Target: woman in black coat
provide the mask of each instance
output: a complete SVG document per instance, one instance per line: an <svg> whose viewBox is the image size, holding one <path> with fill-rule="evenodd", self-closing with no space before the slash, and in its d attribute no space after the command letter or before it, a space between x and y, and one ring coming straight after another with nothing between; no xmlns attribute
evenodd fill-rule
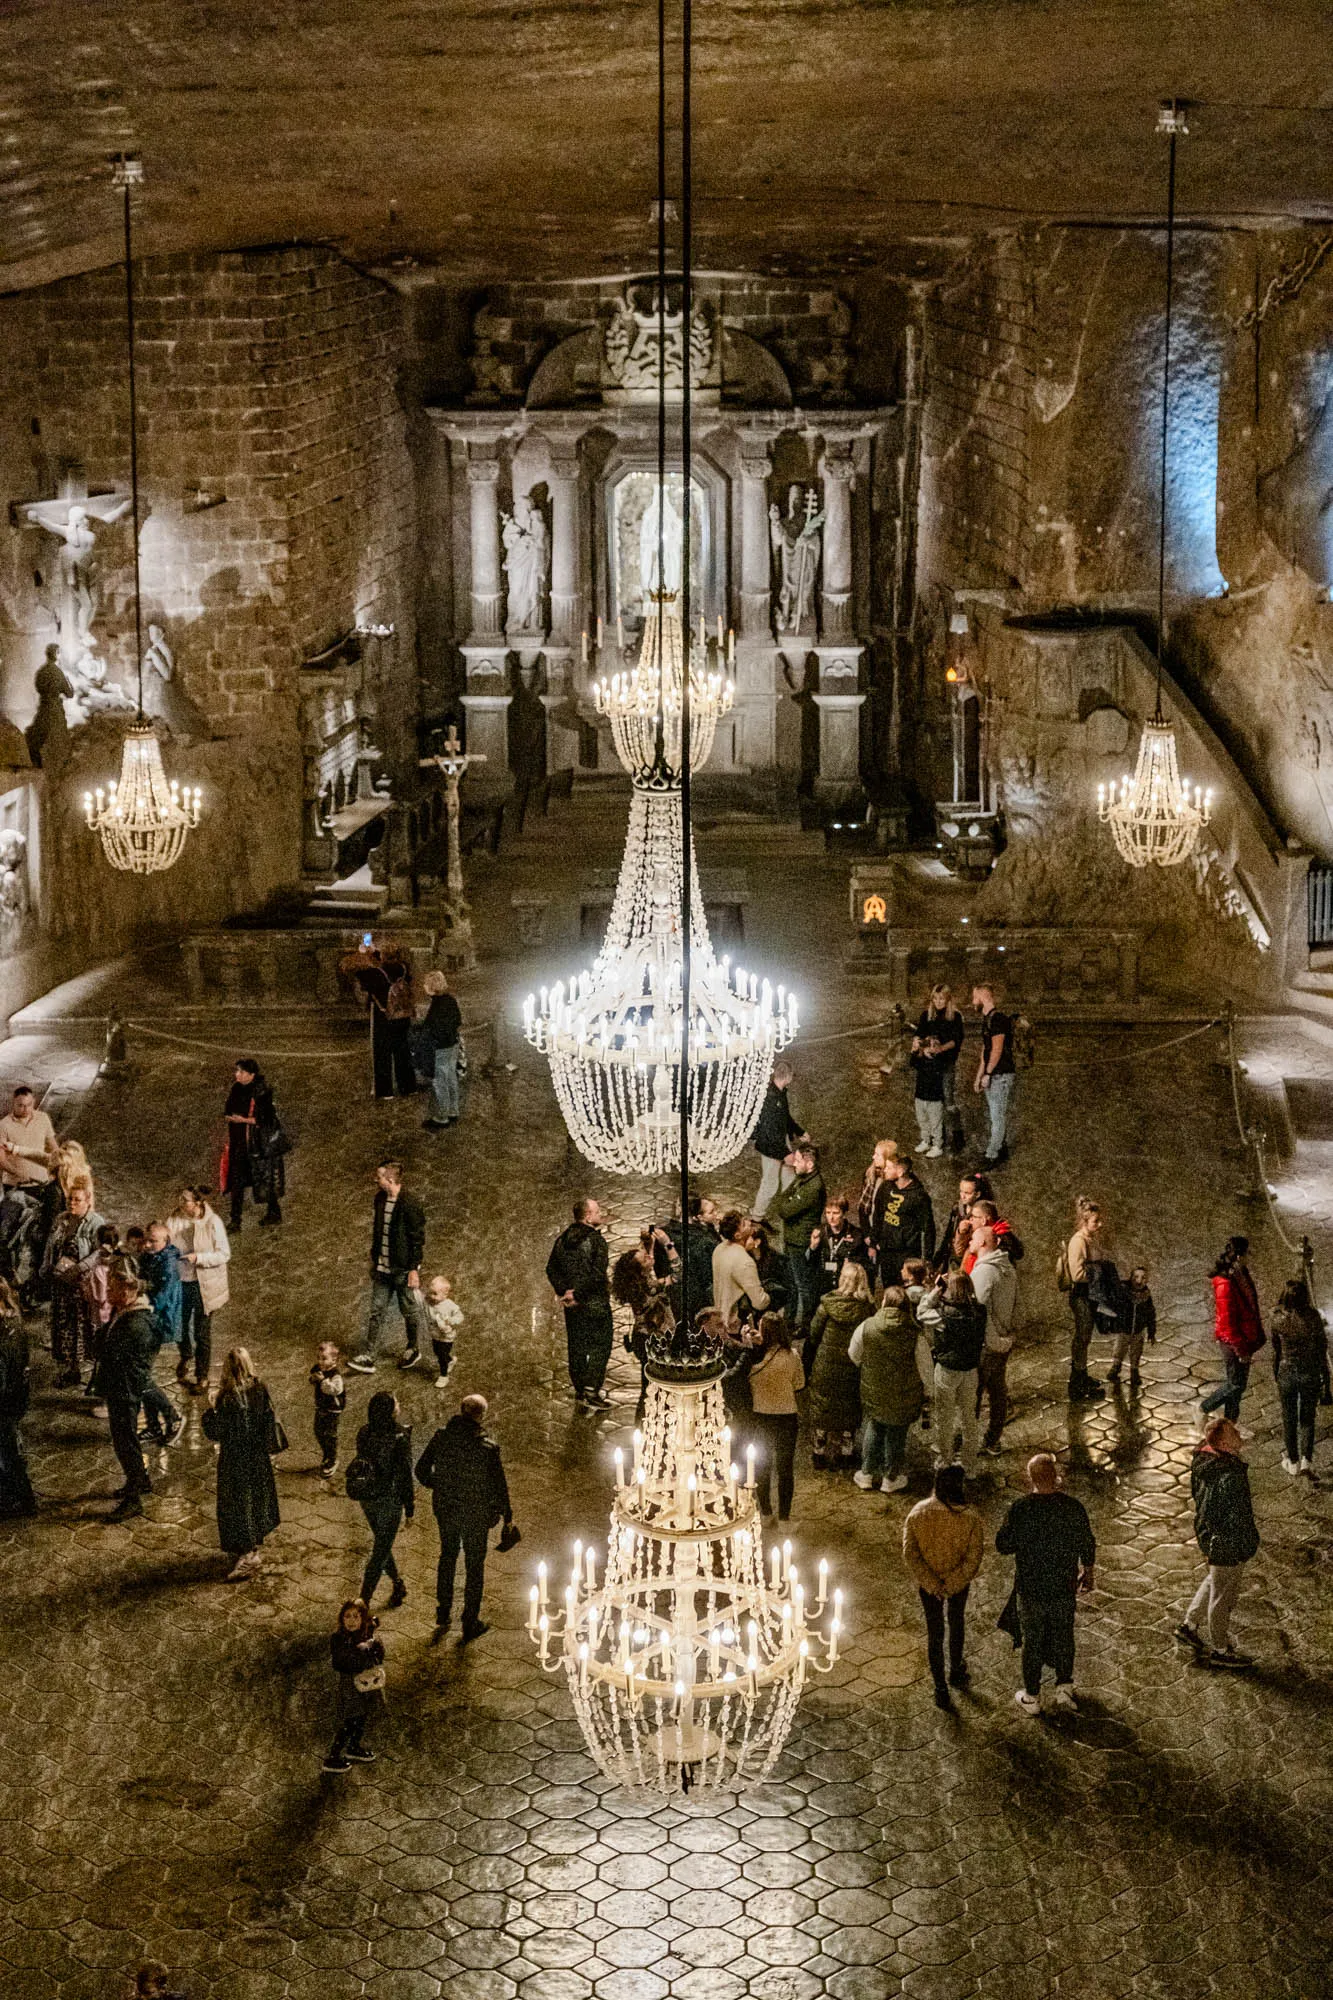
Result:
<svg viewBox="0 0 1333 2000"><path fill-rule="evenodd" d="M360 1598L368 1607L381 1577L387 1573L393 1585L388 1608L397 1608L408 1593L395 1561L392 1549L404 1516L411 1520L415 1504L410 1426L399 1424L399 1407L392 1392L379 1391L369 1399L366 1424L359 1429L355 1458L347 1473L348 1494L359 1502L372 1531L373 1543L362 1581Z"/></svg>
<svg viewBox="0 0 1333 2000"><path fill-rule="evenodd" d="M283 1443L267 1387L257 1377L247 1350L236 1346L226 1356L216 1393L202 1417L203 1434L219 1446L217 1477L217 1513L220 1544L234 1559L227 1580L242 1580L257 1573L261 1565L260 1546L281 1520L271 1459Z"/></svg>

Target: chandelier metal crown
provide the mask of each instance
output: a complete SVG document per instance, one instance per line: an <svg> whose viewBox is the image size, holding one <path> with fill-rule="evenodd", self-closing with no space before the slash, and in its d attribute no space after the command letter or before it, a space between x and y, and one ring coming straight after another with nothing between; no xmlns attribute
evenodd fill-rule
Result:
<svg viewBox="0 0 1333 2000"><path fill-rule="evenodd" d="M637 665L597 684L598 711L609 716L618 755L634 781L626 846L603 947L591 968L525 999L524 1036L549 1059L553 1084L569 1134L588 1160L616 1174L659 1174L680 1166L682 1090L687 1098L689 1163L700 1172L714 1170L737 1156L754 1129L774 1057L797 1033L798 1003L785 989L714 955L704 913L691 834L684 824L680 779L682 685L686 648L674 595L663 593L651 603ZM690 649L690 762L702 762L734 697L734 682L710 663L703 644ZM684 1006L683 871L691 870L689 1019Z"/></svg>
<svg viewBox="0 0 1333 2000"><path fill-rule="evenodd" d="M570 1577L559 1602L552 1601L545 1563L530 1593L528 1629L547 1671L564 1670L581 1728L597 1765L611 1781L638 1795L732 1791L770 1774L789 1733L806 1676L835 1666L842 1627L842 1591L829 1592L828 1564L821 1561L807 1591L786 1540L765 1558L751 1446L744 1481L732 1458L720 1380L725 1364L720 1341L679 1335L650 1351L644 1429L634 1433L632 1467L615 1452L616 1476L604 1575L598 1580L596 1549L575 1542ZM817 1626L828 1609L827 1632Z"/></svg>

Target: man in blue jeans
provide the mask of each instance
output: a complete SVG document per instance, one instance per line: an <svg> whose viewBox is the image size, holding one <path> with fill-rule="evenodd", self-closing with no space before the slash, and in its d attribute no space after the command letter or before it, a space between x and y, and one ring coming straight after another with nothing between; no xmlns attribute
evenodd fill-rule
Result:
<svg viewBox="0 0 1333 2000"><path fill-rule="evenodd" d="M982 1050L974 1084L975 1093L985 1094L989 1128L984 1164L989 1167L1004 1163L1009 1157L1007 1130L1009 1109L1016 1078L1013 1046L1014 1036L1012 1019L997 1009L993 989L982 984L972 989L972 1006L981 1013Z"/></svg>
<svg viewBox="0 0 1333 2000"><path fill-rule="evenodd" d="M348 1363L349 1371L365 1374L375 1373L376 1357L390 1306L396 1301L405 1326L406 1347L398 1362L399 1368L411 1368L419 1358L424 1316L421 1299L420 1267L424 1251L426 1220L422 1202L402 1186L402 1163L393 1159L382 1161L376 1170L376 1191L372 1224L371 1263L371 1299L363 1350Z"/></svg>

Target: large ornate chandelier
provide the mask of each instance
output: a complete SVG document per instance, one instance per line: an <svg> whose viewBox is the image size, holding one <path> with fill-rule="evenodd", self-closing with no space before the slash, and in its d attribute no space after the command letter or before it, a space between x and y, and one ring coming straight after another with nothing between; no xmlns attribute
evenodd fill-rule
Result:
<svg viewBox="0 0 1333 2000"><path fill-rule="evenodd" d="M634 1434L633 1464L627 1472L619 1449L604 1576L598 1581L596 1550L576 1542L570 1576L560 1601L553 1601L544 1562L531 1592L528 1627L545 1669L565 1671L579 1723L598 1767L615 1783L640 1795L732 1791L769 1774L787 1738L807 1673L836 1665L842 1621L842 1592L828 1593L828 1564L821 1561L807 1588L785 1541L765 1558L750 1447L744 1481L732 1457L720 1382L724 1364L721 1346L712 1336L680 1333L649 1345L644 1429ZM828 1632L816 1629L827 1607Z"/></svg>
<svg viewBox="0 0 1333 2000"><path fill-rule="evenodd" d="M714 956L704 915L692 840L684 821L681 780L682 717L688 705L690 763L702 763L711 747L718 719L731 708L735 686L700 644L690 647L688 702L684 690L686 648L674 594L652 594L638 662L594 687L597 710L609 718L618 755L634 780L628 837L604 942L592 968L524 1002L524 1035L549 1059L554 1089L569 1133L587 1159L613 1173L656 1175L680 1166L683 1092L690 1164L700 1171L716 1170L740 1153L754 1128L774 1056L797 1032L797 1004L785 989ZM686 1009L684 936L689 935L689 1001ZM688 933L685 924L685 865L689 868Z"/></svg>
<svg viewBox="0 0 1333 2000"><path fill-rule="evenodd" d="M1098 787L1098 817L1110 826L1118 850L1127 864L1140 869L1152 863L1166 868L1184 861L1192 851L1201 829L1209 823L1212 796L1180 778L1174 733L1158 708L1151 722L1144 725L1135 774Z"/></svg>
<svg viewBox="0 0 1333 2000"><path fill-rule="evenodd" d="M1176 866L1188 858L1210 817L1212 795L1180 778L1174 733L1162 710L1162 656L1165 645L1165 578L1170 378L1177 139L1188 132L1183 113L1174 101L1158 107L1157 130L1168 137L1168 193L1160 473L1159 548L1156 696L1153 717L1144 727L1134 776L1098 788L1098 817L1111 831L1121 857L1134 868Z"/></svg>
<svg viewBox="0 0 1333 2000"><path fill-rule="evenodd" d="M180 857L187 835L199 822L202 795L199 787L182 789L165 775L160 746L143 708L143 644L140 569L140 515L131 191L143 178L142 164L137 158L123 157L116 162L112 183L122 191L131 463L131 502L137 690L136 716L123 745L120 778L84 794L84 815L89 830L99 836L106 860L116 869L143 875L168 869Z"/></svg>

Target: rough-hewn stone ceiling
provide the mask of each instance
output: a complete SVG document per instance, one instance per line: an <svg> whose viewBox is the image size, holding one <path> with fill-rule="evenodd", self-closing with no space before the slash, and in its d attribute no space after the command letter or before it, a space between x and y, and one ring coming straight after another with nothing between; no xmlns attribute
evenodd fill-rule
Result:
<svg viewBox="0 0 1333 2000"><path fill-rule="evenodd" d="M370 265L415 257L460 278L617 270L645 261L653 167L655 7L638 0L5 0L0 10L0 286L20 286L111 260L116 217L103 162L116 149L140 151L149 172L142 242L160 250L319 238ZM1168 94L1197 100L1180 191L1188 215L1244 225L1333 214L1333 44L1324 0L695 0L698 258L715 268L835 270L883 256L887 245L1045 219L1140 219L1160 213L1162 162L1152 131L1154 101Z"/></svg>

